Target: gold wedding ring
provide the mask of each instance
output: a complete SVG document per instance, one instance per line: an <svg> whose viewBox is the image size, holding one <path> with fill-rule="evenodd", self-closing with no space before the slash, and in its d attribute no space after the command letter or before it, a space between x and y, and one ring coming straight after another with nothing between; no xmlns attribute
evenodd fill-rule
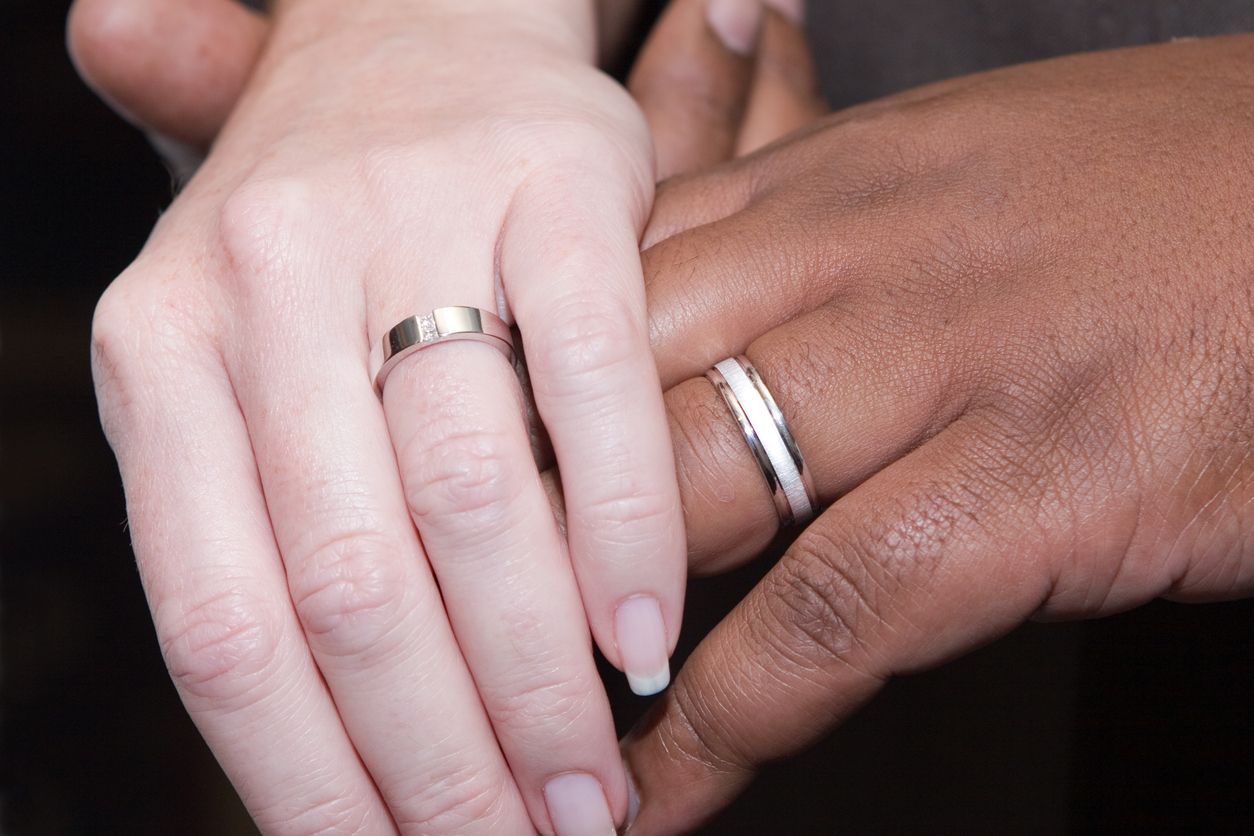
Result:
<svg viewBox="0 0 1254 836"><path fill-rule="evenodd" d="M375 377L375 389L381 396L387 376L396 365L410 355L441 342L460 340L467 340L485 343L501 351L509 361L513 362L515 351L511 331L507 323L495 314L475 307L459 306L448 306L433 309L429 312L408 317L391 328L382 339L382 363Z"/></svg>

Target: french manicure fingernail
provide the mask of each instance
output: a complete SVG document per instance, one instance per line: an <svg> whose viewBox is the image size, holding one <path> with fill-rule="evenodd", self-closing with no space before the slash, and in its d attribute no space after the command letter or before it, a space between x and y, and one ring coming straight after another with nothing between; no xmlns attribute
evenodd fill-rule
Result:
<svg viewBox="0 0 1254 836"><path fill-rule="evenodd" d="M728 50L739 55L746 56L752 55L756 48L763 24L765 11L761 0L707 0L706 9L706 19L711 29Z"/></svg>
<svg viewBox="0 0 1254 836"><path fill-rule="evenodd" d="M633 694L644 696L653 695L665 689L670 680L668 643L660 606L654 597L640 596L626 600L618 607L615 617L616 639L624 671Z"/></svg>
<svg viewBox="0 0 1254 836"><path fill-rule="evenodd" d="M805 17L805 0L763 0L767 5L797 26L803 26Z"/></svg>
<svg viewBox="0 0 1254 836"><path fill-rule="evenodd" d="M558 836L611 836L617 832L601 783L593 776L585 773L566 773L550 780L545 786L543 791L550 818Z"/></svg>

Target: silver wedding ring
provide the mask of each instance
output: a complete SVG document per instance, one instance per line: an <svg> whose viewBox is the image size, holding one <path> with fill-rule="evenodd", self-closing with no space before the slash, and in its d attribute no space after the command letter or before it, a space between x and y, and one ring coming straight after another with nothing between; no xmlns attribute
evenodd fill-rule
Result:
<svg viewBox="0 0 1254 836"><path fill-rule="evenodd" d="M457 340L469 340L488 344L500 350L512 363L515 355L514 344L509 326L496 314L475 307L459 306L434 308L429 312L408 317L391 328L382 339L382 363L375 377L375 389L381 395L386 378L397 364L410 355L441 342Z"/></svg>
<svg viewBox="0 0 1254 836"><path fill-rule="evenodd" d="M767 482L783 525L802 525L812 519L818 508L817 495L812 478L784 418L773 397L750 361L742 355L718 362L706 375L725 401L736 421Z"/></svg>

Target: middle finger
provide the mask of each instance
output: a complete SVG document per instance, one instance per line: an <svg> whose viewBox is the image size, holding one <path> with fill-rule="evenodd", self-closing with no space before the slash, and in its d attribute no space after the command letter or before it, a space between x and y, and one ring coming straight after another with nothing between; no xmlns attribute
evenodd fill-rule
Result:
<svg viewBox="0 0 1254 836"><path fill-rule="evenodd" d="M589 632L571 567L532 457L518 382L511 367L491 345L452 342L434 345L404 360L388 378L383 398L409 506L434 567L459 642L477 681L479 692L534 821L544 830L585 832L573 822L560 820L572 794L579 806L593 809L601 831L611 832L615 818L610 809L625 811L626 788L609 706L592 658Z"/></svg>

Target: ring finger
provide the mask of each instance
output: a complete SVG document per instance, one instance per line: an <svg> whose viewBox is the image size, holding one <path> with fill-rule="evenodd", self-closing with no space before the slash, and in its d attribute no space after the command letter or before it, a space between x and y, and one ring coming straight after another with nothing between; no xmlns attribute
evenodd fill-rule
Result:
<svg viewBox="0 0 1254 836"><path fill-rule="evenodd" d="M296 213L305 212L304 194L273 180L261 191L239 192L228 206L222 231L238 275L233 294L249 338L229 341L234 345L261 346L265 357L226 355L253 446L276 539L286 570L291 596L309 644L354 744L401 829L411 832L518 832L529 828L528 817L447 620L441 598L406 509L382 410L368 378L358 318L365 315L358 302L311 291L327 262L316 257L272 258L274 252L310 254L316 244L292 241ZM282 295L267 292L258 275L292 288L306 300L311 318L329 325L318 333L290 326Z"/></svg>

